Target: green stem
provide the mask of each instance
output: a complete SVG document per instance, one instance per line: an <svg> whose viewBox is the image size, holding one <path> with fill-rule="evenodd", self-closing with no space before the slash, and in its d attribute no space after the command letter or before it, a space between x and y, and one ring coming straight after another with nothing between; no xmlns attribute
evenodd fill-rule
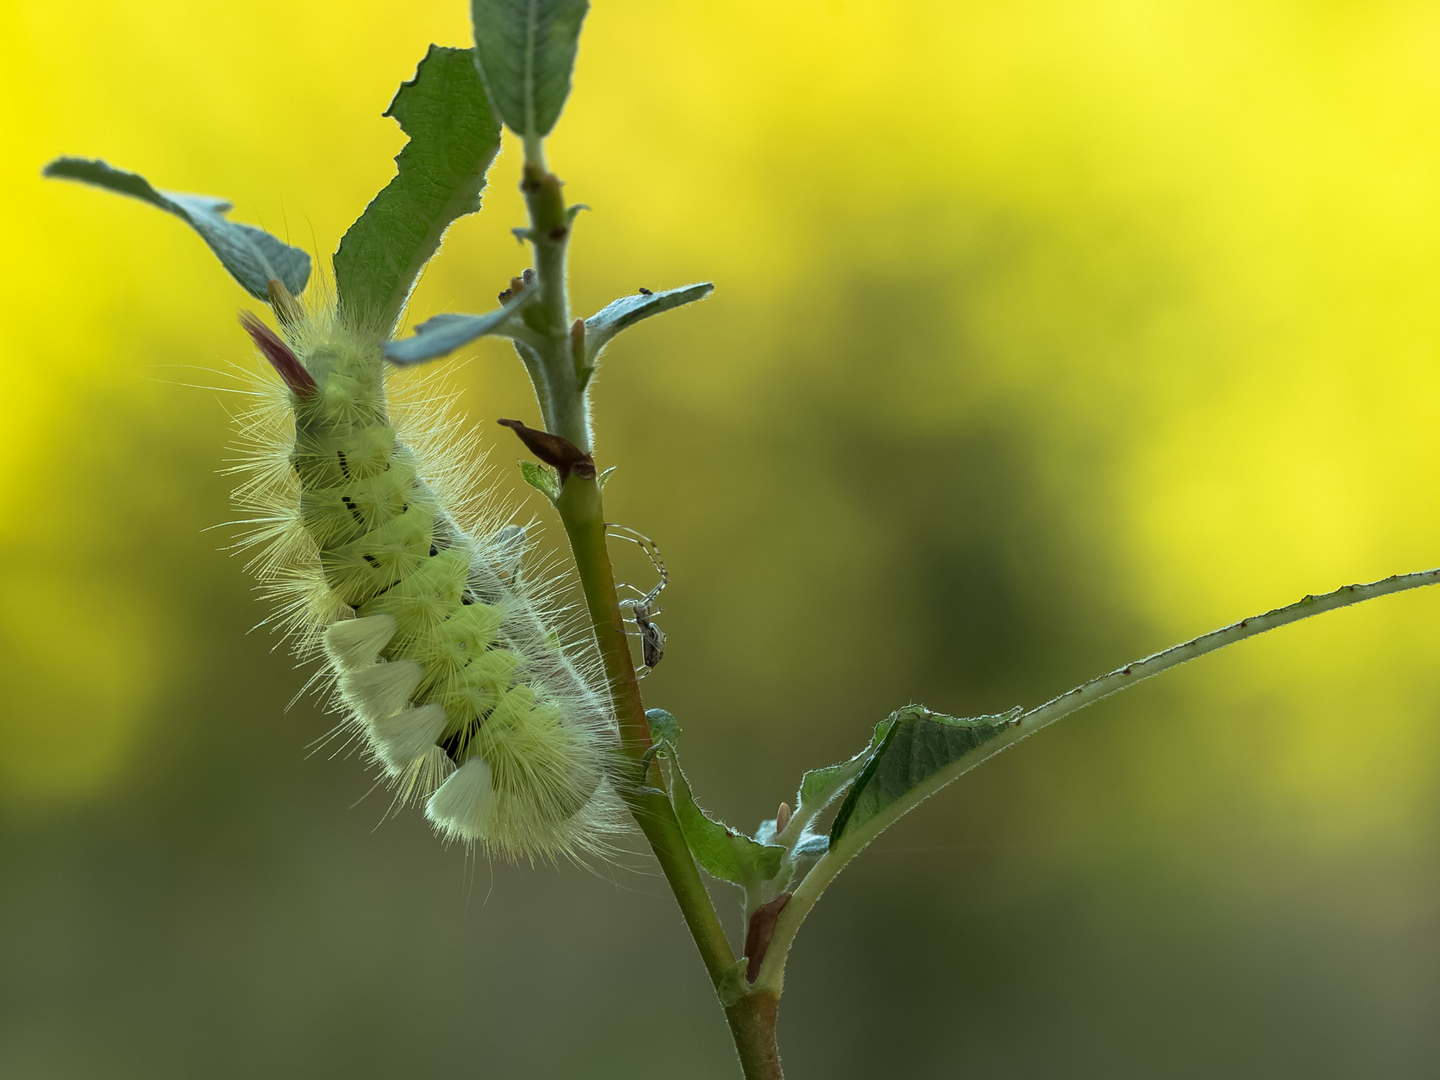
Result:
<svg viewBox="0 0 1440 1080"><path fill-rule="evenodd" d="M717 984L736 961L683 835L653 759L647 775L640 774L640 763L651 742L620 609L607 548L600 491L594 478L570 477L556 503L569 538L604 667L620 734L622 752L628 762L617 786L660 863L713 982Z"/></svg>
<svg viewBox="0 0 1440 1080"><path fill-rule="evenodd" d="M717 994L732 980L737 961L677 820L657 764L643 765L651 741L608 554L601 492L595 477L572 474L562 478L562 491L555 503L569 540L604 669L620 737L622 760L616 774L616 787L650 845L673 892ZM581 383L570 319L565 270L569 225L559 180L528 152L522 187L531 216L530 233L541 295L531 322L541 340L520 350L534 384L547 429L589 454L593 446L587 395ZM783 1080L775 1038L778 994L744 993L724 1008L746 1080Z"/></svg>
<svg viewBox="0 0 1440 1080"><path fill-rule="evenodd" d="M774 937L757 978L756 988L779 993L783 987L785 962L797 930L828 885L847 863L885 829L918 804L965 773L1062 718L1173 667L1271 629L1380 596L1440 583L1440 568L1389 577L1369 584L1352 584L1320 596L1310 595L1295 603L1241 621L1124 666L1073 689L1021 715L1008 730L935 773L858 828L849 831L807 874L778 918Z"/></svg>
<svg viewBox="0 0 1440 1080"><path fill-rule="evenodd" d="M571 347L566 263L570 229L559 178L533 163L526 163L521 186L531 218L530 237L535 253L540 298L530 317L540 324L535 327L544 338L533 361L527 359L527 369L539 368L540 379L536 387L547 431L564 437L587 454L592 448L587 395L583 393Z"/></svg>

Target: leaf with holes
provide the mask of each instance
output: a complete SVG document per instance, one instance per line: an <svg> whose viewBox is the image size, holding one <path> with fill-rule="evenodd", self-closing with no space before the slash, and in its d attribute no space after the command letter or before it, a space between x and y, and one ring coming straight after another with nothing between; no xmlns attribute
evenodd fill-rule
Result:
<svg viewBox="0 0 1440 1080"><path fill-rule="evenodd" d="M397 174L346 232L334 257L336 289L341 308L354 323L388 336L405 305L424 265L435 253L448 226L459 217L478 211L486 172L499 150L500 134L475 66L473 50L431 46L412 80L402 85L384 115L395 119L411 139L396 158Z"/></svg>

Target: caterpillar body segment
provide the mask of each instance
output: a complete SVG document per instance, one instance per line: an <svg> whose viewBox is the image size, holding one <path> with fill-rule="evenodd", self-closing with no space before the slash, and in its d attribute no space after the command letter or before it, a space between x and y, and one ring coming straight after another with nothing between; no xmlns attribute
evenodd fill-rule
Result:
<svg viewBox="0 0 1440 1080"><path fill-rule="evenodd" d="M542 592L530 588L521 569L525 533L519 526L484 527L485 509L465 500L474 478L473 447L455 444L452 424L435 422L444 402L417 428L400 431L386 396L380 341L344 325L333 312L286 312L284 340L252 318L244 321L260 352L278 372L266 404L246 418L247 456L236 498L252 512L243 542L261 546L251 565L281 606L276 618L295 638L300 656L322 656L349 726L406 799L424 800L427 815L442 834L512 860L605 854L608 836L618 830L618 803L605 777L616 739L590 651L562 646L553 624L558 611Z"/></svg>
<svg viewBox="0 0 1440 1080"><path fill-rule="evenodd" d="M436 747L437 741L448 724L448 717L443 707L437 704L429 704L415 708L406 708L388 717L373 721L370 730L370 737L376 753L390 775L399 777Z"/></svg>

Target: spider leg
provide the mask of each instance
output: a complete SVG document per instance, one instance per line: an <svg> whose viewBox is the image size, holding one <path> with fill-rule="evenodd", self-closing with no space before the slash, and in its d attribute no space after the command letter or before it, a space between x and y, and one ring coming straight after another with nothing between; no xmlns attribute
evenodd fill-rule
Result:
<svg viewBox="0 0 1440 1080"><path fill-rule="evenodd" d="M659 585L653 590L656 594L668 584L668 572L658 547L651 538L627 526L608 522L604 524L607 530L613 530L612 535L636 544L644 551L654 567L660 579Z"/></svg>

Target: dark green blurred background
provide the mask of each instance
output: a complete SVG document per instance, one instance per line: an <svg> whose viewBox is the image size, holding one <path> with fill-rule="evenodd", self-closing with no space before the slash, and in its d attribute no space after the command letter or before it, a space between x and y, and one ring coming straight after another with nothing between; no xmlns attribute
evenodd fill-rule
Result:
<svg viewBox="0 0 1440 1080"><path fill-rule="evenodd" d="M687 770L706 805L748 829L792 793L801 770L852 754L876 720L910 700L960 715L1036 703L1104 669L1307 592L1440 563L1436 503L1440 240L1440 8L1423 3L807 0L703 6L596 0L551 160L584 214L573 251L576 303L590 311L618 294L713 278L715 298L630 333L609 353L596 404L610 516L656 537L670 566L667 659L644 690L683 722ZM0 8L4 87L8 449L0 538L0 1077L731 1077L728 1037L673 904L645 858L602 873L478 865L435 841L416 811L378 826L388 802L357 761L306 754L330 723L309 700L283 711L306 677L255 623L264 613L225 541L227 417L210 371L249 355L233 313L246 300L183 227L142 206L37 178L53 154L99 154L166 187L234 197L238 214L325 254L388 176L403 137L380 113L430 41L465 42L464 4L260 0L238 8L62 0ZM838 879L792 953L780 1038L793 1077L1419 1077L1440 1075L1439 595L1395 597L1246 644L1076 717L980 770L903 822ZM458 226L414 300L412 322L440 310L481 310L525 261L507 231L521 220L513 145L494 171L485 213ZM455 375L508 490L519 448L489 421L536 414L513 357L487 346ZM621 574L648 574L627 547Z"/></svg>

